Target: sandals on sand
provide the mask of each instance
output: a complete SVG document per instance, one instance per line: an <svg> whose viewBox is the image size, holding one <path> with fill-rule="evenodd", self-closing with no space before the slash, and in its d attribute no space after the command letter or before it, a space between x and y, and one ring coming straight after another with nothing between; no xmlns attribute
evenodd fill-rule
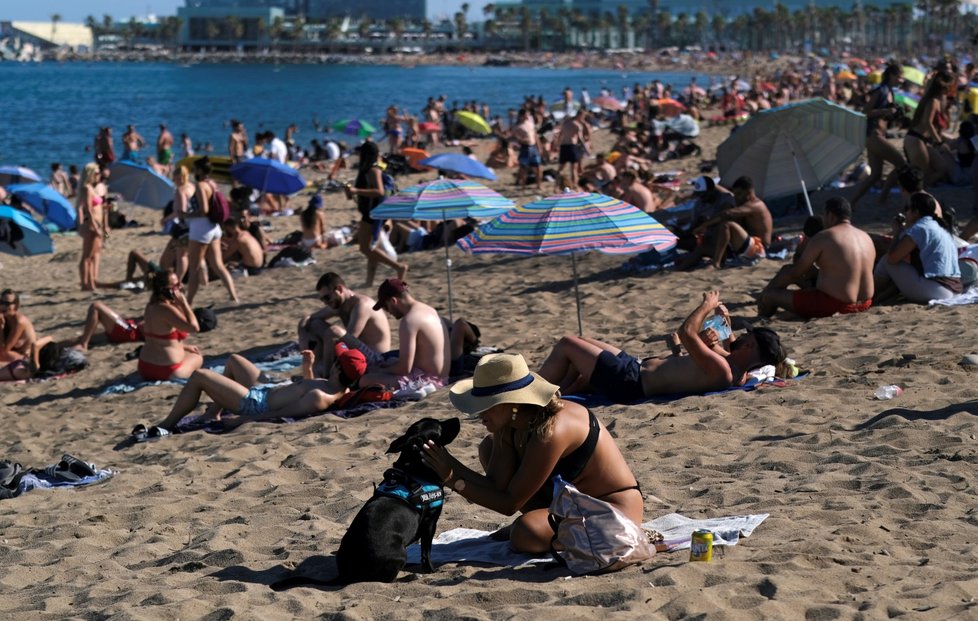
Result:
<svg viewBox="0 0 978 621"><path fill-rule="evenodd" d="M147 427L142 424L137 424L130 433L135 442L145 442L156 441L174 434L174 433L162 427L154 426Z"/></svg>
<svg viewBox="0 0 978 621"><path fill-rule="evenodd" d="M80 482L83 479L97 475L98 471L94 463L85 462L68 454L64 454L60 462L42 469L34 472L56 481L74 483Z"/></svg>

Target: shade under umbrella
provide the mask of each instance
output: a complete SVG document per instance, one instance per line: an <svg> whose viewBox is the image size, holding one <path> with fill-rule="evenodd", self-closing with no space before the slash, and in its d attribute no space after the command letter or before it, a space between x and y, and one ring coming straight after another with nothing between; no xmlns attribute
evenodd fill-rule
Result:
<svg viewBox="0 0 978 621"><path fill-rule="evenodd" d="M0 185L6 186L12 184L16 184L37 182L41 182L40 176L31 169L22 166L6 165L0 166Z"/></svg>
<svg viewBox="0 0 978 621"><path fill-rule="evenodd" d="M483 135L492 134L492 129L483 117L473 112L467 111L460 111L455 113L455 119L459 124L475 133Z"/></svg>
<svg viewBox="0 0 978 621"><path fill-rule="evenodd" d="M398 194L387 199L371 211L371 217L375 219L416 220L443 220L462 218L491 218L506 212L515 206L513 202L492 190L478 183L467 180L438 179L401 190ZM452 295L451 262L446 241L445 249L448 289L449 320L453 321L453 302Z"/></svg>
<svg viewBox="0 0 978 621"><path fill-rule="evenodd" d="M21 256L29 256L53 252L53 243L47 231L35 220L26 213L7 205L0 205L0 252Z"/></svg>
<svg viewBox="0 0 978 621"><path fill-rule="evenodd" d="M455 153L443 153L423 159L418 162L421 165L468 176L482 178L490 180L496 180L497 178L494 172L481 163L463 154Z"/></svg>
<svg viewBox="0 0 978 621"><path fill-rule="evenodd" d="M267 193L281 195L291 195L305 188L307 183L298 171L285 164L273 159L257 157L234 164L230 170L232 178L243 184Z"/></svg>
<svg viewBox="0 0 978 621"><path fill-rule="evenodd" d="M816 189L832 180L862 153L865 147L866 116L824 99L811 99L761 112L753 116L717 148L717 159L722 183L728 187L738 178L745 175L751 177L758 194L764 198L775 198L803 192L810 215L812 211L807 194L808 188Z"/></svg>
<svg viewBox="0 0 978 621"><path fill-rule="evenodd" d="M623 254L641 252L653 248L660 252L665 252L675 247L677 238L659 222L638 208L617 199L596 193L568 192L515 208L495 218L458 242L463 250L474 253L547 254L571 254L577 307L579 333L583 335L583 330L576 262L577 252L596 250L611 254Z"/></svg>
<svg viewBox="0 0 978 621"><path fill-rule="evenodd" d="M347 134L364 138L377 132L377 128L373 125L365 121L358 119L345 119L332 124L333 131L340 132Z"/></svg>
<svg viewBox="0 0 978 621"><path fill-rule="evenodd" d="M119 194L126 200L135 204L155 209L164 209L169 202L173 200L174 192L174 184L167 178L159 174L149 166L131 161L120 161L115 163L110 167L109 190Z"/></svg>
<svg viewBox="0 0 978 621"><path fill-rule="evenodd" d="M7 190L62 231L72 230L76 227L77 215L74 206L61 194L49 185L43 183L11 184Z"/></svg>

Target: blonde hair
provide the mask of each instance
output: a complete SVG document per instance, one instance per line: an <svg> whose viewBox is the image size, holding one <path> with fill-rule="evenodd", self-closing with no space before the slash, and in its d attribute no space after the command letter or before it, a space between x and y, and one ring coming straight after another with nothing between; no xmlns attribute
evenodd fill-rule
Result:
<svg viewBox="0 0 978 621"><path fill-rule="evenodd" d="M80 188L92 185L96 182L99 171L99 165L93 162L90 162L84 166L81 176ZM82 207L82 200L87 200L87 190L84 192L79 191L76 200L76 207Z"/></svg>
<svg viewBox="0 0 978 621"><path fill-rule="evenodd" d="M174 171L174 180L176 184L180 185L184 185L189 182L190 176L188 168L184 165L179 165Z"/></svg>
<svg viewBox="0 0 978 621"><path fill-rule="evenodd" d="M518 405L519 411L531 415L532 417L529 424L529 430L532 435L543 440L549 439L553 432L553 428L555 423L556 414L564 407L559 389L545 406L539 406L527 404Z"/></svg>

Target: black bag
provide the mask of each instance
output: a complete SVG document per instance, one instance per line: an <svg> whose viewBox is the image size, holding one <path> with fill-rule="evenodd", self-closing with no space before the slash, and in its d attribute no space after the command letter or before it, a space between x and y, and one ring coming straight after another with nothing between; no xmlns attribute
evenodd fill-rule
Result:
<svg viewBox="0 0 978 621"><path fill-rule="evenodd" d="M269 261L268 267L272 268L279 267L286 267L303 264L313 258L310 251L303 247L297 246L290 246L284 248Z"/></svg>
<svg viewBox="0 0 978 621"><path fill-rule="evenodd" d="M193 310L199 324L200 332L207 332L216 328L218 324L216 313L212 309L212 307L200 307Z"/></svg>

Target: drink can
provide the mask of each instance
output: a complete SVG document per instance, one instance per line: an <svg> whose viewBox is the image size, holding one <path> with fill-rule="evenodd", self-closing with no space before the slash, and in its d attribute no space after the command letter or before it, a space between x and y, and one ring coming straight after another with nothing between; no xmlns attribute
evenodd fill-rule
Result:
<svg viewBox="0 0 978 621"><path fill-rule="evenodd" d="M708 530L696 530L692 535L691 539L690 556L690 561L711 562L713 549L713 533Z"/></svg>

